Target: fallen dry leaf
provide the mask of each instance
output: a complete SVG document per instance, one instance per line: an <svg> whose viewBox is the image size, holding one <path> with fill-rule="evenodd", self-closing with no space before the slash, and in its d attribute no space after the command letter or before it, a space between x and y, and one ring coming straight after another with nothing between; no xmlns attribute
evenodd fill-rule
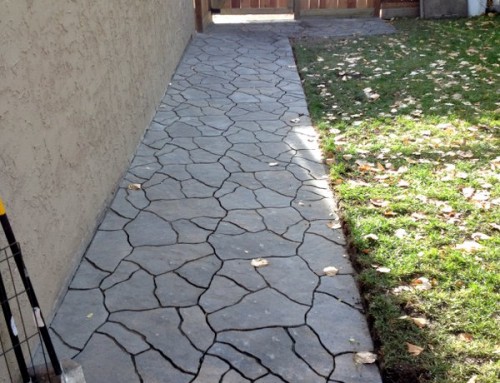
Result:
<svg viewBox="0 0 500 383"><path fill-rule="evenodd" d="M397 229L394 234L397 238L401 239L407 236L408 234L406 230L404 229Z"/></svg>
<svg viewBox="0 0 500 383"><path fill-rule="evenodd" d="M407 349L410 354L414 356L418 356L419 355L423 352L424 348L421 347L407 342L406 345L407 345Z"/></svg>
<svg viewBox="0 0 500 383"><path fill-rule="evenodd" d="M500 231L500 225L495 223L490 223L490 226L496 230Z"/></svg>
<svg viewBox="0 0 500 383"><path fill-rule="evenodd" d="M370 171L373 168L368 164L363 164L359 166L358 170L362 172Z"/></svg>
<svg viewBox="0 0 500 383"><path fill-rule="evenodd" d="M398 215L398 214L390 210L384 211L384 216L389 217L394 217Z"/></svg>
<svg viewBox="0 0 500 383"><path fill-rule="evenodd" d="M339 270L333 266L328 266L323 269L323 273L324 272L326 276L330 276L331 277L337 275Z"/></svg>
<svg viewBox="0 0 500 383"><path fill-rule="evenodd" d="M128 185L128 189L131 190L135 190L133 191L140 190L142 187L142 185L137 183L132 183Z"/></svg>
<svg viewBox="0 0 500 383"><path fill-rule="evenodd" d="M417 212L415 212L411 214L411 217L415 220L417 221L422 220L427 218L427 216L425 214Z"/></svg>
<svg viewBox="0 0 500 383"><path fill-rule="evenodd" d="M354 360L356 364L371 364L375 363L377 359L377 355L371 352L359 352L354 355Z"/></svg>
<svg viewBox="0 0 500 383"><path fill-rule="evenodd" d="M370 203L375 206L378 207L387 207L389 204L389 202L384 200L378 199L370 199Z"/></svg>
<svg viewBox="0 0 500 383"><path fill-rule="evenodd" d="M272 162L268 164L270 165L268 166L273 167L278 166L278 163L276 162Z"/></svg>
<svg viewBox="0 0 500 383"><path fill-rule="evenodd" d="M365 235L364 238L364 239L368 239L376 241L380 238L375 234L367 234L369 235Z"/></svg>
<svg viewBox="0 0 500 383"><path fill-rule="evenodd" d="M470 198L474 195L475 189L471 187L466 187L462 189L462 195L466 198Z"/></svg>
<svg viewBox="0 0 500 383"><path fill-rule="evenodd" d="M473 340L473 338L472 334L468 333L461 333L457 335L458 340L469 343Z"/></svg>
<svg viewBox="0 0 500 383"><path fill-rule="evenodd" d="M252 266L257 268L262 267L268 266L269 265L269 261L263 258L255 258L257 259L252 259L251 264Z"/></svg>
<svg viewBox="0 0 500 383"><path fill-rule="evenodd" d="M475 233L473 233L471 237L475 240L487 240L491 238L490 236L483 233L477 232Z"/></svg>
<svg viewBox="0 0 500 383"><path fill-rule="evenodd" d="M411 285L415 287L418 290L423 290L421 291L430 290L432 287L432 285L428 278L422 277L418 277L420 278L414 279L411 283Z"/></svg>
<svg viewBox="0 0 500 383"><path fill-rule="evenodd" d="M410 319L418 326L416 327L423 328L427 326L428 326L429 322L426 318L418 317L411 317Z"/></svg>
<svg viewBox="0 0 500 383"><path fill-rule="evenodd" d="M328 228L332 229L332 230L341 228L343 226L338 222L331 221L326 224Z"/></svg>
<svg viewBox="0 0 500 383"><path fill-rule="evenodd" d="M335 163L335 159L333 158L327 158L326 160L325 158L325 162L327 165L331 165Z"/></svg>
<svg viewBox="0 0 500 383"><path fill-rule="evenodd" d="M399 187L404 188L408 188L410 186L409 182L408 182L404 180L400 180L397 185Z"/></svg>
<svg viewBox="0 0 500 383"><path fill-rule="evenodd" d="M470 253L481 250L484 246L474 241L465 241L461 244L459 244L454 247L459 250L463 250L469 253Z"/></svg>
<svg viewBox="0 0 500 383"><path fill-rule="evenodd" d="M477 375L473 375L467 382L468 383L476 383L476 380L478 376Z"/></svg>
<svg viewBox="0 0 500 383"><path fill-rule="evenodd" d="M376 270L377 272L382 273L390 273L391 269L386 267L377 267Z"/></svg>
<svg viewBox="0 0 500 383"><path fill-rule="evenodd" d="M475 201L480 201L478 202L485 201L486 201L490 199L490 192L486 190L478 190L472 197L472 199Z"/></svg>

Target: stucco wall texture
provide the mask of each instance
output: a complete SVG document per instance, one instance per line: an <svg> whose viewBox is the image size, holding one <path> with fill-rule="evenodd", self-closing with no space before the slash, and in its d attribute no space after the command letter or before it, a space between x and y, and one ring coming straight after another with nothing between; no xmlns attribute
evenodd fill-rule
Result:
<svg viewBox="0 0 500 383"><path fill-rule="evenodd" d="M21 244L27 266L46 317L51 318L58 297L84 251L100 218L129 162L165 91L171 76L194 30L193 1L139 0L66 0L60 1L0 0L0 192L18 240Z"/></svg>

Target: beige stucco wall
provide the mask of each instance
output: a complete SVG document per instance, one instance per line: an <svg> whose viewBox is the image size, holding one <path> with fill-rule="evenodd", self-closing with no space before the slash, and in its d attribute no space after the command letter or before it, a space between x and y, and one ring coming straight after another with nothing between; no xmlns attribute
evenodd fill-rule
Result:
<svg viewBox="0 0 500 383"><path fill-rule="evenodd" d="M25 259L46 317L50 318L58 297L80 258L135 149L165 91L171 76L194 30L193 2L185 0L78 0L0 0L0 194L7 206L7 211L24 252Z"/></svg>

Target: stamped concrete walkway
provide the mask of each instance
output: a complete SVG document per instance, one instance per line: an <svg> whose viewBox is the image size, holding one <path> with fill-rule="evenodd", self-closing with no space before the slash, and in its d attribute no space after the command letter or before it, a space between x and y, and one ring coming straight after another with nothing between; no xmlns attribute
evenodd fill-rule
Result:
<svg viewBox="0 0 500 383"><path fill-rule="evenodd" d="M287 23L277 25L216 26L192 41L117 193L84 258L53 321L52 332L61 358L75 358L83 367L87 382L254 383L276 383L381 382L376 365L355 365L353 353L373 348L341 230L337 229L337 214L322 160L287 36L307 34L307 25ZM369 30L388 32L386 23L365 19ZM362 22L338 22L351 32L357 25L363 33ZM268 266L252 267L251 260L264 257ZM323 270L331 266L340 270L337 276L326 276ZM128 189L134 183L143 185L139 190ZM325 33L325 28L317 31L318 36Z"/></svg>

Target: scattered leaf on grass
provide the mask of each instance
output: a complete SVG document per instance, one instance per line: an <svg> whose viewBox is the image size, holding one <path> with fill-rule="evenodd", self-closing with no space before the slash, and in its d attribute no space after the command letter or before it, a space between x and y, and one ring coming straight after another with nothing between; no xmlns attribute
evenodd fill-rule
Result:
<svg viewBox="0 0 500 383"><path fill-rule="evenodd" d="M410 354L414 356L418 356L423 352L424 348L421 347L407 342L406 345L407 345L407 349Z"/></svg>
<svg viewBox="0 0 500 383"><path fill-rule="evenodd" d="M468 333L461 333L457 335L458 340L468 343L470 343L473 339L473 338L472 334Z"/></svg>
<svg viewBox="0 0 500 383"><path fill-rule="evenodd" d="M480 190L476 191L471 198L475 201L486 201L490 199L490 192L486 190Z"/></svg>
<svg viewBox="0 0 500 383"><path fill-rule="evenodd" d="M390 273L391 269L386 267L377 267L376 270L377 272L382 273Z"/></svg>
<svg viewBox="0 0 500 383"><path fill-rule="evenodd" d="M337 275L339 270L333 266L328 266L323 269L323 273L324 272L326 276L333 276Z"/></svg>
<svg viewBox="0 0 500 383"><path fill-rule="evenodd" d="M400 180L397 185L399 187L404 188L408 188L410 185L410 183L404 180Z"/></svg>
<svg viewBox="0 0 500 383"><path fill-rule="evenodd" d="M475 233L473 233L471 237L475 240L487 240L491 238L490 236L483 233L477 232Z"/></svg>
<svg viewBox="0 0 500 383"><path fill-rule="evenodd" d="M252 266L257 268L262 267L268 266L269 265L269 261L263 258L255 258L257 259L252 259L251 264Z"/></svg>
<svg viewBox="0 0 500 383"><path fill-rule="evenodd" d="M500 225L495 223L490 223L490 226L496 230L500 231Z"/></svg>
<svg viewBox="0 0 500 383"><path fill-rule="evenodd" d="M366 172L372 170L372 167L368 164L361 164L360 166L359 164L358 170L362 172Z"/></svg>
<svg viewBox="0 0 500 383"><path fill-rule="evenodd" d="M477 377L478 377L477 375L473 375L467 382L468 383L476 383Z"/></svg>
<svg viewBox="0 0 500 383"><path fill-rule="evenodd" d="M356 364L371 364L375 363L377 359L377 355L373 353L369 352L359 352L354 355L354 360Z"/></svg>
<svg viewBox="0 0 500 383"><path fill-rule="evenodd" d="M411 283L411 285L415 287L415 289L424 291L432 289L432 285L428 278L424 277L420 277L416 279L414 279Z"/></svg>
<svg viewBox="0 0 500 383"><path fill-rule="evenodd" d="M415 221L419 221L427 218L427 216L425 214L417 212L415 212L411 214L411 216Z"/></svg>
<svg viewBox="0 0 500 383"><path fill-rule="evenodd" d="M461 244L457 244L455 248L459 250L463 250L469 253L470 253L481 250L484 246L474 241L465 241Z"/></svg>
<svg viewBox="0 0 500 383"><path fill-rule="evenodd" d="M367 234L369 235L365 235L364 238L364 239L368 239L376 241L380 238L375 234Z"/></svg>
<svg viewBox="0 0 500 383"><path fill-rule="evenodd" d="M452 207L448 205L444 205L441 209L441 212L444 213L448 214L453 212L454 211Z"/></svg>
<svg viewBox="0 0 500 383"><path fill-rule="evenodd" d="M375 206L378 207L387 207L389 204L389 202L381 199L370 199L370 203Z"/></svg>
<svg viewBox="0 0 500 383"><path fill-rule="evenodd" d="M132 183L128 185L128 189L131 190L135 190L133 191L140 190L142 187L142 185L137 183Z"/></svg>
<svg viewBox="0 0 500 383"><path fill-rule="evenodd" d="M404 229L397 229L394 234L397 238L401 239L407 236L408 234L406 230Z"/></svg>
<svg viewBox="0 0 500 383"><path fill-rule="evenodd" d="M412 317L411 319L415 324L416 325L420 328L424 328L424 327L428 326L429 322L426 318L418 317Z"/></svg>
<svg viewBox="0 0 500 383"><path fill-rule="evenodd" d="M384 211L384 216L389 217L394 217L398 215L398 214L390 210Z"/></svg>

